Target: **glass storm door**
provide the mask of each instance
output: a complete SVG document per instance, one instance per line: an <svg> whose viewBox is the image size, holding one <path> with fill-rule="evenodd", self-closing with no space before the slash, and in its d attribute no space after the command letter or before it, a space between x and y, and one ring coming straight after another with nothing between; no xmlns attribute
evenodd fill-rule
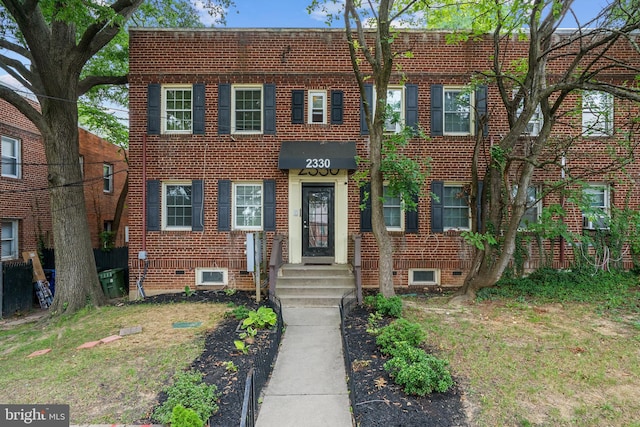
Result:
<svg viewBox="0 0 640 427"><path fill-rule="evenodd" d="M334 185L326 185L314 184L312 185L303 185L303 204L302 208L303 236L303 256L334 256Z"/></svg>

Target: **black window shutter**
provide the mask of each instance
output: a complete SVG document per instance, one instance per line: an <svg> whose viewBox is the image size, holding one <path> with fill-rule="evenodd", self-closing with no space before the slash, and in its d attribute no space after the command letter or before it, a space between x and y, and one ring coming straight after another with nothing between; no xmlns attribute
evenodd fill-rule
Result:
<svg viewBox="0 0 640 427"><path fill-rule="evenodd" d="M363 187L360 187L360 205L365 204L365 208L360 210L360 232L372 232L372 221L371 216L372 214L370 188L371 189L370 183L366 183ZM366 197L366 203L365 200L365 195Z"/></svg>
<svg viewBox="0 0 640 427"><path fill-rule="evenodd" d="M441 233L444 231L443 220L444 208L443 204L444 192L444 181L432 181L431 186L432 197L431 204L431 233Z"/></svg>
<svg viewBox="0 0 640 427"><path fill-rule="evenodd" d="M276 88L275 84L265 84L263 88L264 108L264 122L263 133L269 135L276 135Z"/></svg>
<svg viewBox="0 0 640 427"><path fill-rule="evenodd" d="M416 206L415 210L411 211L407 211L405 214L405 233L418 233L419 229L419 218L418 220L419 214L418 205L419 198L417 194L412 196Z"/></svg>
<svg viewBox="0 0 640 427"><path fill-rule="evenodd" d="M204 231L204 205L203 201L204 197L204 180L192 180L192 231Z"/></svg>
<svg viewBox="0 0 640 427"><path fill-rule="evenodd" d="M151 135L159 135L161 132L161 84L148 84L147 105L147 133Z"/></svg>
<svg viewBox="0 0 640 427"><path fill-rule="evenodd" d="M231 231L231 180L218 180L218 231Z"/></svg>
<svg viewBox="0 0 640 427"><path fill-rule="evenodd" d="M475 94L476 126L478 126L480 119L484 117L485 122L482 130L483 136L488 136L488 120L486 120L487 111L487 101L488 91L486 85L481 85L477 87ZM479 130L476 128L476 132Z"/></svg>
<svg viewBox="0 0 640 427"><path fill-rule="evenodd" d="M365 84L364 87L366 102L368 103L370 111L373 114L374 107L373 102L373 84ZM369 131L366 119L364 108L364 104L361 99L360 123L361 135L368 135Z"/></svg>
<svg viewBox="0 0 640 427"><path fill-rule="evenodd" d="M159 180L147 180L146 185L146 231L159 231L161 227L160 222L160 212L161 186Z"/></svg>
<svg viewBox="0 0 640 427"><path fill-rule="evenodd" d="M343 98L344 94L342 90L332 90L331 93L331 114L330 123L334 125L339 125L343 124Z"/></svg>
<svg viewBox="0 0 640 427"><path fill-rule="evenodd" d="M263 219L264 223L263 227L265 231L276 231L276 185L275 180L263 180L263 189L264 199L263 201L264 215Z"/></svg>
<svg viewBox="0 0 640 427"><path fill-rule="evenodd" d="M197 83L193 85L193 134L205 135L205 85L201 83Z"/></svg>
<svg viewBox="0 0 640 427"><path fill-rule="evenodd" d="M292 118L292 124L304 124L304 108L305 90L292 90L292 102L291 106Z"/></svg>
<svg viewBox="0 0 640 427"><path fill-rule="evenodd" d="M231 84L218 84L218 135L226 134L230 134L231 128Z"/></svg>
<svg viewBox="0 0 640 427"><path fill-rule="evenodd" d="M431 136L442 136L443 134L444 119L443 112L443 85L431 85Z"/></svg>
<svg viewBox="0 0 640 427"><path fill-rule="evenodd" d="M418 130L418 86L414 84L405 84L405 126L413 128L414 132Z"/></svg>
<svg viewBox="0 0 640 427"><path fill-rule="evenodd" d="M482 227L482 199L483 185L483 181L479 180L481 181L478 181L478 185L476 198L477 214L476 212L477 220L477 232L483 232Z"/></svg>

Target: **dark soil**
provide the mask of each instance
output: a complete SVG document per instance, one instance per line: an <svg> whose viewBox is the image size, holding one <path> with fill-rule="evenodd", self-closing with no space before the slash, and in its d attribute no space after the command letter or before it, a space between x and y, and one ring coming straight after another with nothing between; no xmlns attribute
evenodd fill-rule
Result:
<svg viewBox="0 0 640 427"><path fill-rule="evenodd" d="M395 384L382 367L386 359L377 349L374 337L366 331L369 313L364 307L355 307L347 318L345 327L350 359L354 370L353 381L355 400L354 416L358 427L467 426L467 422L462 404L462 393L457 386L445 393L437 393L423 397L408 396ZM249 370L253 365L255 356L260 350L268 346L274 334L264 333L257 336L247 355L238 352L233 342L239 336L236 331L239 321L232 317L222 321L216 329L206 337L204 351L191 365L192 369L202 372L206 383L216 385L220 394L219 411L210 418L211 426L231 427L239 425L246 377ZM257 306L252 295L241 291L227 296L224 292L199 291L187 298L184 294L162 295L146 298L144 302L157 304L186 301L218 302L244 306L254 310ZM224 363L230 361L238 368L237 373L227 370ZM160 403L167 398L161 392L158 396ZM140 423L147 423L151 420L140 420Z"/></svg>

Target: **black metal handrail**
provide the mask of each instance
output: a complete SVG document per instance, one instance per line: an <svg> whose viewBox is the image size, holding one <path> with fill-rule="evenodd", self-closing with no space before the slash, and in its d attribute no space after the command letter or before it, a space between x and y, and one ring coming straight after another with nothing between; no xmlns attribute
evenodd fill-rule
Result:
<svg viewBox="0 0 640 427"><path fill-rule="evenodd" d="M277 321L274 333L275 335L266 351L257 354L254 360L254 364L247 375L244 394L243 405L240 422L240 427L253 427L257 418L258 410L258 398L273 368L279 347L284 327L281 302L275 295L270 295L267 304L273 309L277 316Z"/></svg>
<svg viewBox="0 0 640 427"><path fill-rule="evenodd" d="M353 380L352 360L351 360L348 342L346 338L345 324L345 320L357 302L357 293L355 289L345 294L341 297L340 307L341 331L345 368L349 390L349 396L354 419L356 415L356 397L355 384Z"/></svg>

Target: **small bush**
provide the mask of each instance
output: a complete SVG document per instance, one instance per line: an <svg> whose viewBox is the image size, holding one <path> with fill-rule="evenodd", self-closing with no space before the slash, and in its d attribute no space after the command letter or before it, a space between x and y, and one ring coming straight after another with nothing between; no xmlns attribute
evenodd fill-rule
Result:
<svg viewBox="0 0 640 427"><path fill-rule="evenodd" d="M156 421L162 424L167 424L171 422L174 407L181 405L185 408L193 410L201 420L208 420L210 416L218 410L218 406L216 402L219 396L216 385L208 385L203 382L201 373L193 371L177 373L174 377L174 383L165 389L167 396L167 400L161 405L155 409L152 418Z"/></svg>
<svg viewBox="0 0 640 427"><path fill-rule="evenodd" d="M384 315L398 318L402 316L402 301L400 297L396 296L388 298L384 297L382 294L378 294L375 296L369 296L365 297L364 301L365 305L374 311L377 311Z"/></svg>
<svg viewBox="0 0 640 427"><path fill-rule="evenodd" d="M434 391L439 392L444 392L453 386L453 380L448 369L448 361L436 357L428 354L422 349L414 347L405 342L401 342L394 348L393 355L394 357L384 364L384 368L394 379L396 383L404 387L404 391L408 394L412 394L423 396Z"/></svg>
<svg viewBox="0 0 640 427"><path fill-rule="evenodd" d="M234 307L231 311L231 316L232 316L238 320L242 320L246 319L249 315L250 310L246 307L243 305L239 305L241 306Z"/></svg>
<svg viewBox="0 0 640 427"><path fill-rule="evenodd" d="M401 318L394 321L390 324L380 329L380 332L376 338L376 342L383 354L392 354L395 348L399 343L404 342L411 346L416 347L422 343L426 337L426 335L419 324L410 322L403 318Z"/></svg>
<svg viewBox="0 0 640 427"><path fill-rule="evenodd" d="M173 408L171 419L171 427L203 427L205 423L201 420L197 413L193 410L188 408L184 408L180 403Z"/></svg>
<svg viewBox="0 0 640 427"><path fill-rule="evenodd" d="M255 310L249 311L248 316L243 320L242 327L245 328L251 326L255 328L261 329L273 327L277 322L277 316L272 308L262 306Z"/></svg>

